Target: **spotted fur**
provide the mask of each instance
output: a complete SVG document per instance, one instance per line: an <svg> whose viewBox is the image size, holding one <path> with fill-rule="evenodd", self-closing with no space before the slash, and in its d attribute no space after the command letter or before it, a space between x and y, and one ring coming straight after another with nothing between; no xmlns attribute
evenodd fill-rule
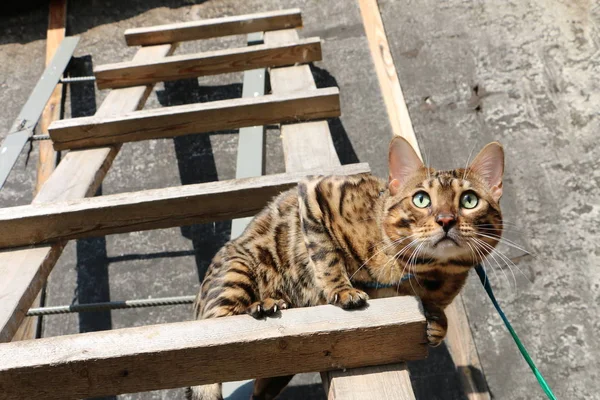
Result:
<svg viewBox="0 0 600 400"><path fill-rule="evenodd" d="M390 145L390 178L386 181L367 174L352 176L316 176L306 178L296 187L276 197L250 224L240 237L227 243L215 256L202 285L195 304L194 315L196 319L213 318L247 313L259 319L290 307L305 307L329 303L348 309L364 306L369 298L403 295L416 295L421 299L428 322L427 338L431 345L439 345L446 334L447 325L444 309L460 291L471 268L482 260L496 245L502 232L502 218L498 202L502 191L503 154L501 146L495 142L485 147L469 167L446 171L425 168L407 141L396 137ZM254 399L270 399L275 397L292 377L281 377L270 380L257 380L254 391ZM220 399L220 388L217 384L192 388L188 398L207 400ZM477 194L478 205L472 209L461 208L461 196L467 192ZM419 191L428 194L431 202L430 207L418 208L412 199Z"/></svg>

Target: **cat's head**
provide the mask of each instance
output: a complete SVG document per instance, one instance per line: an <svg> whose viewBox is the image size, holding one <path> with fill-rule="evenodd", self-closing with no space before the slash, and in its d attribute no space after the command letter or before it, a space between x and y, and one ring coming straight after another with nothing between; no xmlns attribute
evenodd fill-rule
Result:
<svg viewBox="0 0 600 400"><path fill-rule="evenodd" d="M475 265L496 246L502 233L502 220L499 202L502 192L502 179L504 167L504 155L502 146L496 141L485 146L467 167L446 171L437 171L424 165L410 144L402 137L395 137L389 145L389 186L390 196L386 202L383 223L383 229L388 238L395 244L394 249L405 261L409 261L412 256L417 259L433 259L439 261L455 261L465 263L471 260ZM427 269L426 265L422 265L421 269Z"/></svg>

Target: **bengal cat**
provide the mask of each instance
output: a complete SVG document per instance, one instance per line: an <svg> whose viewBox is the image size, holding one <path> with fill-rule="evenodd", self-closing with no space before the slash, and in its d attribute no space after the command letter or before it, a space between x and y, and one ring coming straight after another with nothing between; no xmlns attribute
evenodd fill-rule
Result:
<svg viewBox="0 0 600 400"><path fill-rule="evenodd" d="M499 201L502 194L504 159L502 146L496 141L485 146L468 167L441 172L426 167L406 140L396 136L389 145L389 179L385 181L368 174L352 176L321 176L305 178L297 187L279 195L252 221L240 237L227 243L215 256L204 280L194 306L196 319L214 318L247 313L259 319L290 307L305 307L329 303L348 309L363 307L369 298L416 294L423 303L427 321L427 337L430 345L438 346L446 335L447 321L443 310L462 289L470 269L488 255L501 239L502 223ZM292 376L256 380L252 399L272 399L286 386ZM221 399L221 384L190 387L187 393L189 399L214 400Z"/></svg>

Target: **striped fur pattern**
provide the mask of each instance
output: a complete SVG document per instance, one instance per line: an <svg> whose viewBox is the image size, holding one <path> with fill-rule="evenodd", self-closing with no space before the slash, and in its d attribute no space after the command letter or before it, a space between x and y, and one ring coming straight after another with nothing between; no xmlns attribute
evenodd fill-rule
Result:
<svg viewBox="0 0 600 400"><path fill-rule="evenodd" d="M214 318L247 313L259 319L290 307L304 307L329 303L348 309L364 306L369 298L416 294L422 300L428 322L427 339L432 346L439 345L445 336L447 325L444 309L460 291L471 268L482 260L496 246L502 231L502 220L498 202L502 191L503 155L501 145L493 143L484 148L469 167L446 171L438 171L424 166L408 142L396 137L390 145L390 178L386 181L367 174L352 176L317 176L305 178L297 187L279 195L252 221L240 237L227 243L215 256L199 292L194 309L194 318ZM254 399L273 399L292 377L256 380L254 391ZM220 385L208 385L191 388L188 395L190 399L220 400ZM477 206L470 208L463 207L465 193L477 196ZM423 192L429 199L430 205L423 207Z"/></svg>

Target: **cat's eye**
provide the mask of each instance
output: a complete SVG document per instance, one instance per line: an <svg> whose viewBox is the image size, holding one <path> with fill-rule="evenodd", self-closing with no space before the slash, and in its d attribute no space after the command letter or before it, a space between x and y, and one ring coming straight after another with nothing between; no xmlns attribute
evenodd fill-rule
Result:
<svg viewBox="0 0 600 400"><path fill-rule="evenodd" d="M430 197L429 196L426 192L420 191L413 196L413 204L418 207L420 208L424 208L428 207L431 203Z"/></svg>
<svg viewBox="0 0 600 400"><path fill-rule="evenodd" d="M476 194L472 192L465 192L461 197L460 203L462 207L467 209L471 209L475 208L478 204L478 200L479 200Z"/></svg>

